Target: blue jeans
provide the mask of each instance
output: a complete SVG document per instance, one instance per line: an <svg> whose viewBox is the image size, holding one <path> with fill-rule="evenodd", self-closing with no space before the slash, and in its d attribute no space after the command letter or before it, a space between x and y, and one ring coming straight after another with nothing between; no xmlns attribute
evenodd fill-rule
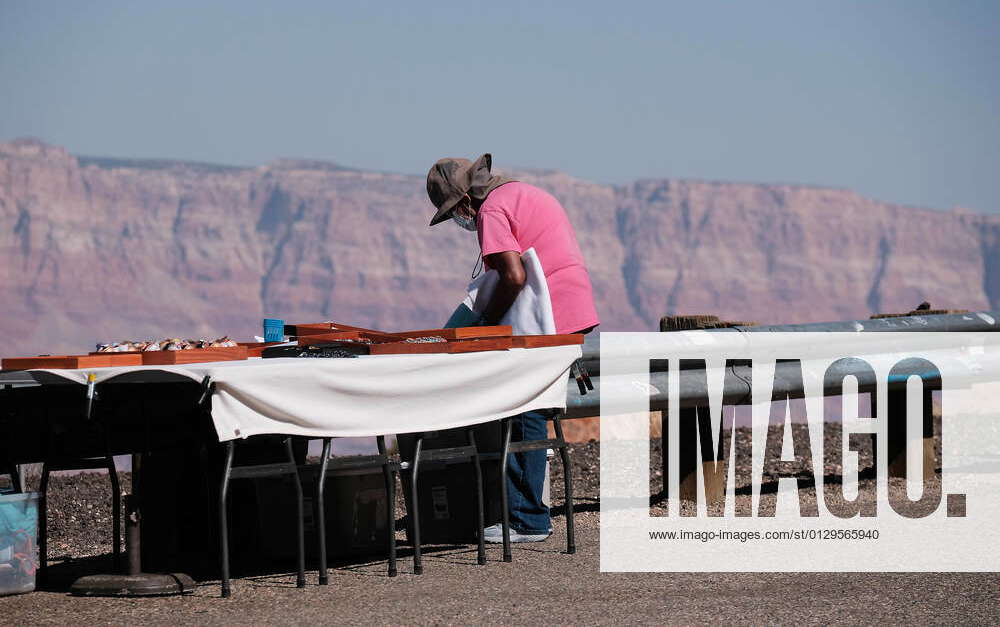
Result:
<svg viewBox="0 0 1000 627"><path fill-rule="evenodd" d="M536 450L509 455L507 471L508 501L511 526L519 532L545 534L551 529L550 509L542 503L542 494L545 477L546 457L546 450ZM511 441L546 439L547 435L547 424L548 410L526 412L511 418Z"/></svg>

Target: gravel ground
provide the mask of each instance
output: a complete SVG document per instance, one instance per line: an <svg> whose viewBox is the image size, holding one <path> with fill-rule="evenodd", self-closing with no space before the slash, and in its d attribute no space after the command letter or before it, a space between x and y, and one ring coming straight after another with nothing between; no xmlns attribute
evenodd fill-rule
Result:
<svg viewBox="0 0 1000 627"><path fill-rule="evenodd" d="M599 573L599 443L593 442L573 446L574 489L576 494L577 554L565 554L565 520L562 507L554 509L555 536L543 544L515 545L513 563L502 563L499 547L489 546L487 566L476 566L474 547L427 548L422 576L413 576L408 547L401 547L400 576L387 578L384 561L339 565L331 571L330 586L317 586L317 571L307 571L307 588L295 590L293 575L258 576L234 580L232 598L220 599L218 582L202 582L194 595L178 598L132 599L92 599L71 597L63 591L41 591L26 595L0 598L0 622L7 624L120 624L133 621L208 625L250 622L265 624L345 623L350 624L425 624L516 623L530 620L611 624L640 623L703 623L721 621L810 624L933 623L995 624L1000 606L996 598L1000 577L995 574L707 574ZM53 561L75 557L83 572L104 572L109 564L108 522L110 518L107 477L97 474L53 478L50 514ZM555 462L552 489L555 503L561 504L561 470ZM652 468L659 466L659 443L651 444ZM659 492L659 477L653 476L652 491ZM122 473L123 485L128 486L128 473Z"/></svg>

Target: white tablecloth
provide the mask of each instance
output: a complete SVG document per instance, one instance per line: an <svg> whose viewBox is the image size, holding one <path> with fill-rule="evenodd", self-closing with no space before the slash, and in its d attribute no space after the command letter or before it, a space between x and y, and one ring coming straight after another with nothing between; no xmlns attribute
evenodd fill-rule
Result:
<svg viewBox="0 0 1000 627"><path fill-rule="evenodd" d="M212 416L220 442L262 434L280 434L319 437L359 437L444 429L481 423L535 409L565 407L569 367L581 354L580 346L557 347L455 354L365 356L353 359L291 358L206 363L172 366L141 366L71 370L45 370L61 377L85 384L88 373L94 373L98 384L125 373L147 370L170 372L198 381L209 375L216 386L212 402Z"/></svg>

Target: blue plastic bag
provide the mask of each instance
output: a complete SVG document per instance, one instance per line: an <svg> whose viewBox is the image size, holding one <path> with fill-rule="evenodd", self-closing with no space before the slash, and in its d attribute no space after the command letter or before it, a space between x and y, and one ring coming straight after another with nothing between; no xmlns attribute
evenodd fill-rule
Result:
<svg viewBox="0 0 1000 627"><path fill-rule="evenodd" d="M471 309L464 303L461 303L442 328L454 328L476 326L480 326L484 323L482 316Z"/></svg>

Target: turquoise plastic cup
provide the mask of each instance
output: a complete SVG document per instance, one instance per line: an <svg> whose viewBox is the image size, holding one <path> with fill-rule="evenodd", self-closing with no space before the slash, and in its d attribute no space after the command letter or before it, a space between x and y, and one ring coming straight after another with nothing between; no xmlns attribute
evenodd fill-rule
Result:
<svg viewBox="0 0 1000 627"><path fill-rule="evenodd" d="M275 319L265 318L263 320L264 342L278 342L283 340L285 323L283 319Z"/></svg>

